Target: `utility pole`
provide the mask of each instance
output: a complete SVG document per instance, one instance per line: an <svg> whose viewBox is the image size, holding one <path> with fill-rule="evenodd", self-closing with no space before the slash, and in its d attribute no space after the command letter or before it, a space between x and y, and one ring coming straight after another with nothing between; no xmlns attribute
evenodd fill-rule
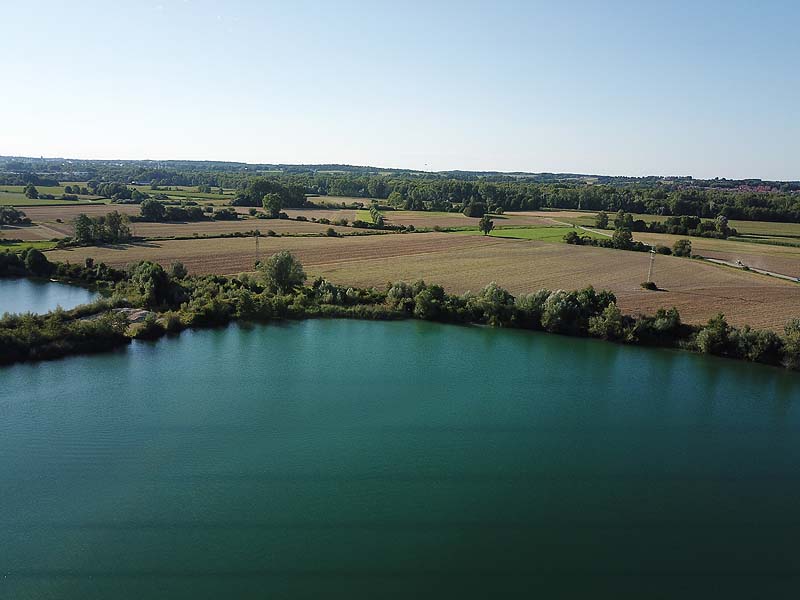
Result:
<svg viewBox="0 0 800 600"><path fill-rule="evenodd" d="M257 265L259 261L259 239L260 233L257 229L255 232L255 264Z"/></svg>
<svg viewBox="0 0 800 600"><path fill-rule="evenodd" d="M655 257L656 254L654 246L651 246L649 268L648 272L647 283L652 283L652 274Z"/></svg>

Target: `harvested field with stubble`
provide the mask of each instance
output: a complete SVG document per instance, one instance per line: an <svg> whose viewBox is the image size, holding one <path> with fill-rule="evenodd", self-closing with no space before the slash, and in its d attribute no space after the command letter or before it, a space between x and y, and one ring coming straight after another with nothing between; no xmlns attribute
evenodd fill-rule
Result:
<svg viewBox="0 0 800 600"><path fill-rule="evenodd" d="M664 291L652 292L641 289L640 284L646 278L649 258L648 254L532 241L475 236L429 233L336 238L262 238L259 245L262 257L283 249L294 252L303 263L310 277L321 275L343 285L384 287L388 281L424 279L430 283L441 283L450 292L476 291L494 280L516 294L533 292L539 289L577 289L588 285L613 290L624 311L652 313L658 308L676 306L686 322L699 323L722 311L733 324L780 329L792 318L800 318L800 285L695 260L660 255L656 260L654 279ZM228 274L252 270L256 248L252 238L166 241L119 247L94 247L48 252L50 260L81 262L88 256L118 267L143 258L167 264L175 260L183 261L191 272Z"/></svg>
<svg viewBox="0 0 800 600"><path fill-rule="evenodd" d="M460 213L413 211L383 211L382 213L388 224L397 225L412 225L416 228L432 228L436 226L445 228L456 227L478 227L479 219L468 217ZM515 213L509 213L502 215L490 215L496 228L505 227L534 226L550 226L556 224L551 218L544 216Z"/></svg>
<svg viewBox="0 0 800 600"><path fill-rule="evenodd" d="M13 239L18 239L28 241L40 241L63 237L61 232L49 227L42 225L30 225L28 226L3 226L0 230L0 239L6 240Z"/></svg>
<svg viewBox="0 0 800 600"><path fill-rule="evenodd" d="M201 221L181 223L162 223L140 222L130 223L136 236L152 238L165 237L188 237L196 234L201 237L256 230L260 231L263 236L269 229L279 234L304 235L324 234L331 227L339 233L349 233L353 231L349 228L283 219L258 219L251 218L232 221Z"/></svg>

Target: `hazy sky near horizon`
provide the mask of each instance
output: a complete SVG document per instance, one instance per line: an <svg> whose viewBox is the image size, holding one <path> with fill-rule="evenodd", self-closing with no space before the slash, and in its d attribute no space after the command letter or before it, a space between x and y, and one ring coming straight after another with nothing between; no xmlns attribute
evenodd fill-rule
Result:
<svg viewBox="0 0 800 600"><path fill-rule="evenodd" d="M0 154L92 158L225 160L270 163L340 163L435 170L456 169L639 175L647 174L800 179L800 1L638 2L352 2L167 0L111 2L45 0L7 3L2 10L6 25L0 40L5 89L0 99Z"/></svg>

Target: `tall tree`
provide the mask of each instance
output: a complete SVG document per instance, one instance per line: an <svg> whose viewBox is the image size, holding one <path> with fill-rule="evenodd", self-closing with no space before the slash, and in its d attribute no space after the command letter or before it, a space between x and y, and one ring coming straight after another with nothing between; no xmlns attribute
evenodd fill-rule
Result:
<svg viewBox="0 0 800 600"><path fill-rule="evenodd" d="M141 218L147 221L159 222L164 220L166 211L164 205L159 201L151 199L146 199L140 204Z"/></svg>
<svg viewBox="0 0 800 600"><path fill-rule="evenodd" d="M303 285L306 280L306 274L303 269L302 264L289 252L284 250L269 257L266 261L257 263L257 267L261 272L264 278L267 289L273 293L286 294Z"/></svg>
<svg viewBox="0 0 800 600"><path fill-rule="evenodd" d="M93 242L93 220L85 214L79 214L74 221L74 238L80 243L85 244L89 244Z"/></svg>
<svg viewBox="0 0 800 600"><path fill-rule="evenodd" d="M494 227L494 223L488 214L482 217L479 223L479 228L485 236L489 234L493 229Z"/></svg>
<svg viewBox="0 0 800 600"><path fill-rule="evenodd" d="M277 193L271 192L264 195L262 201L262 206L272 218L278 218L278 217L283 206L282 197Z"/></svg>

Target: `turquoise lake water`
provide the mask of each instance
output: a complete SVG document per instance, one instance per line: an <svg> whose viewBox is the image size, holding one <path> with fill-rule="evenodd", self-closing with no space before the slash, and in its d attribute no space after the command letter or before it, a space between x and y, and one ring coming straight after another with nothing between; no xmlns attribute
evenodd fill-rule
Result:
<svg viewBox="0 0 800 600"><path fill-rule="evenodd" d="M30 312L41 314L51 311L60 306L67 311L79 305L91 302L100 297L97 293L80 287L53 282L36 280L24 278L14 279L0 278L0 317L4 313L21 313Z"/></svg>
<svg viewBox="0 0 800 600"><path fill-rule="evenodd" d="M153 343L137 342L119 353L0 368L0 598L353 598L664 597L796 597L800 576L800 375L777 369L707 357L528 332L410 322L320 321L190 332Z"/></svg>

